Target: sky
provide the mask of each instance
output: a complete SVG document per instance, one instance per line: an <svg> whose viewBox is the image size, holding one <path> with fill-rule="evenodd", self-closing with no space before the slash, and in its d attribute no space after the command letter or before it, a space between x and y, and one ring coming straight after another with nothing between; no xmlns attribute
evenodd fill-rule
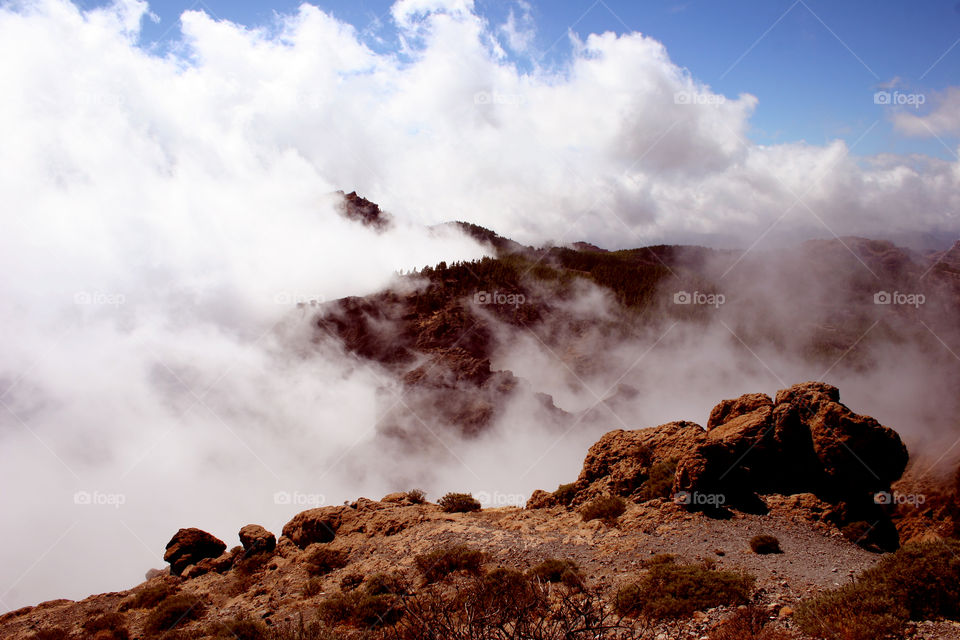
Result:
<svg viewBox="0 0 960 640"><path fill-rule="evenodd" d="M231 541L248 517L277 530L291 515L291 502L277 503L277 493L329 504L404 488L384 477L357 478L337 460L372 443L378 399L397 390L378 373L313 339L310 303L375 292L394 283L397 270L482 257L489 249L438 223L465 219L529 245L587 240L608 249L677 242L762 251L807 239L855 235L896 239L924 249L944 248L960 237L960 91L951 77L960 56L960 15L951 3L679 3L410 0L308 4L85 2L62 0L0 1L0 300L0 485L0 507L18 540L0 544L0 610L137 584L178 526L199 526ZM432 464L424 487L513 492L553 485L574 473L587 441L558 449L520 482L493 442L474 451L482 479ZM702 374L646 419L685 417L700 421L738 376ZM393 215L393 229L381 235L339 216L331 192L357 190ZM671 381L714 369L691 360ZM878 90L896 104L875 104Z"/></svg>
<svg viewBox="0 0 960 640"><path fill-rule="evenodd" d="M756 96L760 103L747 134L751 140L765 144L798 141L822 144L841 137L861 155L885 152L930 154L945 159L956 157L957 132L903 136L893 128L889 106L875 103L874 93L889 88L930 98L926 108L955 82L960 59L960 3L947 0L918 3L857 0L839 3L820 0L747 0L735 2L688 1L564 0L517 2L513 0L476 0L474 10L492 25L513 24L528 42L529 50L511 53L510 60L525 70L534 64L561 65L570 54L569 32L584 38L591 33L642 33L664 43L674 63L687 69L715 91L731 97L746 91ZM142 45L160 47L179 37L179 17L184 10L202 10L215 17L250 26L273 24L277 14L296 11L299 1L250 2L225 0L163 1L149 3L158 21L144 23ZM398 51L398 33L390 15L391 0L327 0L313 4L358 28L365 43L378 51ZM88 0L80 5L97 5Z"/></svg>

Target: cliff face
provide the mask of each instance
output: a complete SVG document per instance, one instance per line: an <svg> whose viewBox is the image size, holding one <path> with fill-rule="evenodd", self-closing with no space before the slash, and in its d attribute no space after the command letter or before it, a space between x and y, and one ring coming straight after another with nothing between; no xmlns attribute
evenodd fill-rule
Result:
<svg viewBox="0 0 960 640"><path fill-rule="evenodd" d="M906 346L912 359L928 358L927 368L937 371L937 380L960 380L960 364L943 345L960 350L960 282L953 270L957 250L922 256L887 243L859 238L813 241L776 253L718 251L700 247L658 246L611 252L580 242L567 247L527 248L475 225L457 223L458 228L489 247L491 257L468 263L438 264L400 277L390 289L362 298L345 298L321 306L315 317L316 340L331 340L363 362L385 371L410 396L409 411L397 411L380 426L381 434L417 439L419 426L411 414L437 416L430 426L472 438L489 430L502 415L503 408L523 387L523 380L501 363L504 350L527 338L578 380L591 381L610 366L618 351L650 335L661 336L674 327L674 334L736 336L737 342L710 344L751 360L764 347L772 351L759 356L765 363L775 353L803 364L805 370L852 376L894 366ZM595 415L564 414L558 410L551 413L562 430L574 423L600 427ZM943 423L955 408L944 406ZM544 397L544 406L553 407L553 399Z"/></svg>
<svg viewBox="0 0 960 640"><path fill-rule="evenodd" d="M109 624L96 638L148 637L219 637L218 628L242 623L293 633L302 620L340 631L341 637L382 637L429 599L466 586L477 572L504 577L503 568L546 577L544 561L563 564L566 577L555 593L589 594L598 611L610 615L619 590L650 571L650 558L664 553L675 554L678 562L707 563L708 571L746 572L756 578L748 599L789 629L791 611L800 601L869 567L879 557L864 549L896 544L896 532L890 524L896 506L877 500L903 472L907 453L895 432L839 403L839 390L823 383L804 383L780 391L773 399L758 393L720 402L711 414L708 430L684 421L634 431L612 430L589 449L577 480L555 492L537 491L526 509L504 508L452 513L412 492L391 494L379 500L360 499L349 505L316 508L294 515L278 537L260 526L247 524L237 533L241 545L227 551L225 543L198 529L181 528L166 547L169 569L151 571L146 582L128 591L96 595L79 602L53 601L0 616L0 634L10 639L95 637L91 630ZM398 613L369 624L331 614L332 601L343 607L378 589ZM718 606L662 629L652 622L644 633L707 634L737 606ZM454 549L459 556L477 551L475 566L433 585L423 559ZM592 502L613 496L626 498L617 516L586 520L583 513ZM784 553L760 556L750 549L751 537L774 532ZM851 519L867 512L876 520L868 524L883 535L850 536ZM182 619L163 619L162 612L180 603ZM168 636L157 625L175 628Z"/></svg>

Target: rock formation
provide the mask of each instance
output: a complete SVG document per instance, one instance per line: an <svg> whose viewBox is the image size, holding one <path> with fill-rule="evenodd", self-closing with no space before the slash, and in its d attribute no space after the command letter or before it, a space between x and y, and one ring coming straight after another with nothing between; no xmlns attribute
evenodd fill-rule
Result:
<svg viewBox="0 0 960 640"><path fill-rule="evenodd" d="M164 557L164 561L169 562L171 574L180 576L186 568L208 558L218 558L226 548L226 544L211 534L196 528L181 528L166 545Z"/></svg>
<svg viewBox="0 0 960 640"><path fill-rule="evenodd" d="M909 455L897 433L867 416L858 415L839 402L839 391L831 385L810 381L777 392L775 400L763 394L750 394L721 402L712 410L706 430L691 422L676 422L638 431L611 431L589 449L580 475L571 489L570 503L576 505L603 494L618 495L636 500L649 499L648 484L655 466L677 463L671 493L690 508L722 513L725 509L764 510L763 495L813 493L834 507L824 517L841 528L860 522L859 543L883 549L897 548L898 538L888 510L876 498L903 474ZM536 508L555 505L562 497L540 491L533 495L527 506Z"/></svg>

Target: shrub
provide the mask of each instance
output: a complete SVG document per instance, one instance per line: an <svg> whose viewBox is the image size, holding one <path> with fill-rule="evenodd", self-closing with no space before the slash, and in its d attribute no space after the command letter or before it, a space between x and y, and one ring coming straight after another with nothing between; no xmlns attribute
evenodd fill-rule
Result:
<svg viewBox="0 0 960 640"><path fill-rule="evenodd" d="M269 629L261 621L246 617L239 617L237 618L214 622L209 625L206 632L208 636L230 640L265 640L270 636Z"/></svg>
<svg viewBox="0 0 960 640"><path fill-rule="evenodd" d="M872 640L890 635L899 635L907 619L907 611L898 605L894 598L878 590L854 583L821 594L811 601L801 604L796 611L795 620L800 630L808 634L821 637L838 637L844 640Z"/></svg>
<svg viewBox="0 0 960 640"><path fill-rule="evenodd" d="M318 617L325 622L334 626L349 624L367 627L380 627L394 624L400 618L399 600L397 596L386 594L372 595L362 590L347 593L341 592L334 594L322 601L318 609Z"/></svg>
<svg viewBox="0 0 960 640"><path fill-rule="evenodd" d="M527 613L544 609L546 602L545 592L540 586L532 582L529 577L519 570L501 567L494 570L480 578L471 585L467 595L480 609L496 619L490 621L497 626L506 626Z"/></svg>
<svg viewBox="0 0 960 640"><path fill-rule="evenodd" d="M323 600L317 610L317 614L320 619L332 625L337 625L345 623L350 619L353 610L354 594L350 593L339 592L331 595Z"/></svg>
<svg viewBox="0 0 960 640"><path fill-rule="evenodd" d="M426 499L426 494L423 490L419 489L411 489L406 492L405 496L411 503L416 504L421 504L425 503Z"/></svg>
<svg viewBox="0 0 960 640"><path fill-rule="evenodd" d="M336 634L325 625L317 620L306 624L301 613L296 621L286 621L279 624L272 629L272 640L342 640L342 636Z"/></svg>
<svg viewBox="0 0 960 640"><path fill-rule="evenodd" d="M408 593L408 588L402 576L395 573L376 573L367 578L363 584L363 588L366 593L370 595L384 595L388 594L397 595L404 595Z"/></svg>
<svg viewBox="0 0 960 640"><path fill-rule="evenodd" d="M88 636L95 636L98 632L103 631L109 632L112 640L128 640L129 633L126 627L124 616L118 613L114 612L100 615L90 618L83 623L82 627Z"/></svg>
<svg viewBox="0 0 960 640"><path fill-rule="evenodd" d="M652 556L642 563L646 567L651 567L656 565L671 564L675 564L677 559L676 554L664 553L659 553Z"/></svg>
<svg viewBox="0 0 960 640"><path fill-rule="evenodd" d="M370 628L376 628L395 624L400 618L401 612L398 606L400 598L390 594L372 595L355 591L360 594L354 605L351 619L353 623Z"/></svg>
<svg viewBox="0 0 960 640"><path fill-rule="evenodd" d="M614 524L617 520L626 510L626 501L622 498L618 496L602 496L591 501L583 505L580 512L583 520L588 521L599 519L609 524Z"/></svg>
<svg viewBox="0 0 960 640"><path fill-rule="evenodd" d="M323 577L312 577L304 585L302 593L304 597L309 598L320 594L323 590Z"/></svg>
<svg viewBox="0 0 960 640"><path fill-rule="evenodd" d="M615 609L623 615L639 615L654 619L678 618L691 615L695 611L702 610L718 606L746 604L749 600L754 581L752 576L726 571L716 571L696 565L682 565L671 563L661 563L652 566L640 581L621 588L616 597Z"/></svg>
<svg viewBox="0 0 960 640"><path fill-rule="evenodd" d="M755 536L749 542L750 547L753 552L759 554L777 554L782 553L778 539L773 536L764 534Z"/></svg>
<svg viewBox="0 0 960 640"><path fill-rule="evenodd" d="M305 567L309 575L314 576L322 576L340 568L345 567L348 563L348 554L342 551L334 550L321 546L309 552L305 562Z"/></svg>
<svg viewBox="0 0 960 640"><path fill-rule="evenodd" d="M340 583L340 587L342 591L349 591L355 589L363 583L364 579L363 575L358 573L348 573L341 578Z"/></svg>
<svg viewBox="0 0 960 640"><path fill-rule="evenodd" d="M640 487L636 495L637 500L643 502L658 498L671 498L675 473L678 461L674 458L655 463L650 469L647 480Z"/></svg>
<svg viewBox="0 0 960 640"><path fill-rule="evenodd" d="M188 594L179 594L170 596L161 602L159 606L153 610L147 618L144 629L147 634L158 634L162 632L172 630L187 622L201 618L205 611L205 605L198 597Z"/></svg>
<svg viewBox="0 0 960 640"><path fill-rule="evenodd" d="M955 620L960 618L960 541L946 540L906 545L895 553L886 556L873 567L867 570L853 583L825 593L798 607L796 619L801 629L810 634L843 634L853 640L870 637L869 630L876 629L898 634L908 620L924 620L942 617Z"/></svg>
<svg viewBox="0 0 960 640"><path fill-rule="evenodd" d="M259 552L246 557L240 556L234 565L234 570L242 574L249 575L255 574L263 570L273 558L273 554L266 552Z"/></svg>
<svg viewBox="0 0 960 640"><path fill-rule="evenodd" d="M455 571L465 571L473 573L479 573L485 556L481 551L473 549L465 545L456 545L438 548L427 554L415 556L415 564L427 583L435 582Z"/></svg>
<svg viewBox="0 0 960 640"><path fill-rule="evenodd" d="M711 640L790 640L793 636L785 631L778 629L770 623L770 615L763 609L756 606L750 606L743 608L737 609L733 614L714 628L707 637Z"/></svg>
<svg viewBox="0 0 960 640"><path fill-rule="evenodd" d="M583 584L583 576L577 564L573 560L550 558L530 569L530 576L542 582L557 583L562 583L572 588L580 588Z"/></svg>
<svg viewBox="0 0 960 640"><path fill-rule="evenodd" d="M559 504L565 506L569 506L577 495L576 483L560 484L557 489L552 494L554 500Z"/></svg>
<svg viewBox="0 0 960 640"><path fill-rule="evenodd" d="M882 591L891 595L906 608L911 620L924 620L942 617L954 620L960 619L960 540L918 543L906 545L896 552L886 556L875 566L863 573L863 580L868 584L876 584Z"/></svg>
<svg viewBox="0 0 960 640"><path fill-rule="evenodd" d="M154 608L168 597L174 595L179 590L176 586L165 582L161 582L156 584L152 584L135 592L120 604L119 611L125 611L131 609L137 609Z"/></svg>
<svg viewBox="0 0 960 640"><path fill-rule="evenodd" d="M573 591L562 588L549 588L543 584L532 581L513 569L497 569L482 577L472 576L456 580L442 587L431 585L400 601L401 615L397 624L390 628L389 640L517 640L574 640L653 637L640 635L636 621L616 620L605 605L598 590Z"/></svg>
<svg viewBox="0 0 960 640"><path fill-rule="evenodd" d="M444 512L453 513L472 512L481 510L481 505L470 493L448 493L439 500L439 504Z"/></svg>

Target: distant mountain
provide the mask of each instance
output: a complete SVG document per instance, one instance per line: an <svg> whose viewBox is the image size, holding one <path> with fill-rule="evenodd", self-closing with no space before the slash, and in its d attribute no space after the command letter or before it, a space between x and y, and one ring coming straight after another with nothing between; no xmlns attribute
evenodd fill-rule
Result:
<svg viewBox="0 0 960 640"><path fill-rule="evenodd" d="M490 248L492 256L470 262L440 263L401 277L391 288L371 296L333 301L317 310L317 339L332 338L363 361L385 368L408 391L410 401L382 424L383 434L411 437L420 427L405 411L427 411L460 434L477 435L497 419L509 399L527 388L513 371L496 368L492 359L511 337L529 336L553 354L569 354L565 364L575 376L602 369L608 352L587 344L597 338L584 327L605 333L608 346L634 335L675 325L700 334L721 327L735 348L747 356L763 347L834 372L875 366L879 352L893 343L931 354L930 366L960 382L960 345L960 242L947 252L924 255L885 242L853 237L809 241L780 252L716 250L703 247L662 245L609 252L584 242L565 247L528 248L475 224L452 223ZM575 309L579 300L588 298L584 288L592 287L608 298L610 308ZM557 410L551 397L540 395L540 404L562 426L584 418Z"/></svg>

